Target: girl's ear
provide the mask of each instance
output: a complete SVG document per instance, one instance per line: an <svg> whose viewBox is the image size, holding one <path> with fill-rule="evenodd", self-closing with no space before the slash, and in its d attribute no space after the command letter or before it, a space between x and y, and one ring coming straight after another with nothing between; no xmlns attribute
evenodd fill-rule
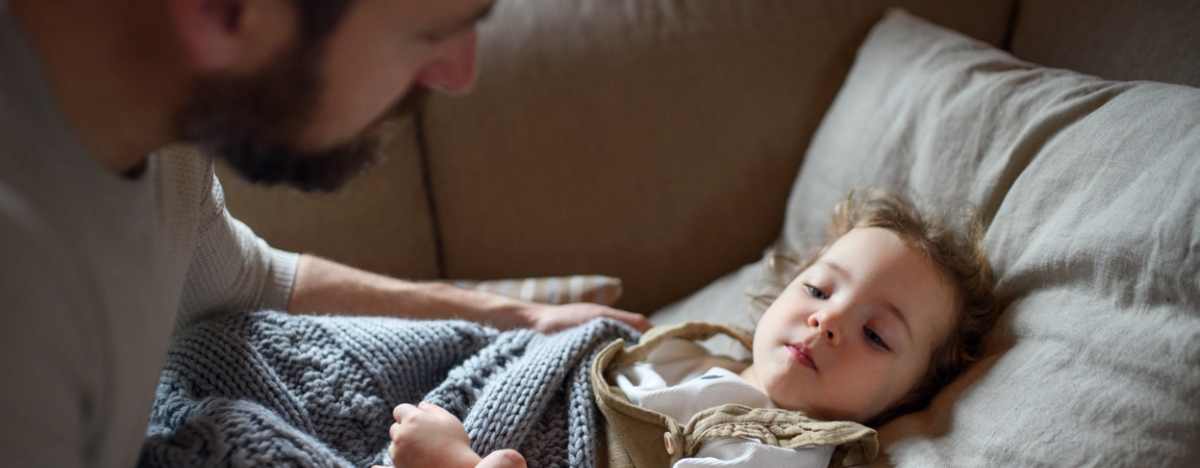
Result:
<svg viewBox="0 0 1200 468"><path fill-rule="evenodd" d="M188 67L199 73L229 72L235 74L246 73L257 69L278 51L294 42L298 23L295 9L291 2L279 0L168 0L170 7L170 14L184 51Z"/></svg>

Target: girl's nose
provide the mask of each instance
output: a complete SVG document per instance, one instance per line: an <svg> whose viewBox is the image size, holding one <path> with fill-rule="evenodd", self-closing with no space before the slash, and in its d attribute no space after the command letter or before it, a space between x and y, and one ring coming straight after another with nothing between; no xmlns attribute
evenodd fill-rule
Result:
<svg viewBox="0 0 1200 468"><path fill-rule="evenodd" d="M843 313L838 310L828 309L812 314L809 318L809 326L816 328L823 338L831 345L835 346L839 345L843 337L841 326Z"/></svg>

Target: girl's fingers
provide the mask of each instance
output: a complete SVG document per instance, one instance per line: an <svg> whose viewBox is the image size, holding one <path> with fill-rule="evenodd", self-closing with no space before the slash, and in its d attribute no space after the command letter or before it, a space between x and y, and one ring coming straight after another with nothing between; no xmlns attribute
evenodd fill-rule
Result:
<svg viewBox="0 0 1200 468"><path fill-rule="evenodd" d="M475 468L526 468L526 463L522 455L515 450L507 449L493 452L483 459Z"/></svg>
<svg viewBox="0 0 1200 468"><path fill-rule="evenodd" d="M453 415L443 408L437 405L427 402L421 402L418 406L418 408L434 415L454 417L457 420Z"/></svg>
<svg viewBox="0 0 1200 468"><path fill-rule="evenodd" d="M418 408L410 404L405 403L397 406L393 409L393 415L394 419L398 422L403 422L403 418L408 415L415 411L419 411Z"/></svg>

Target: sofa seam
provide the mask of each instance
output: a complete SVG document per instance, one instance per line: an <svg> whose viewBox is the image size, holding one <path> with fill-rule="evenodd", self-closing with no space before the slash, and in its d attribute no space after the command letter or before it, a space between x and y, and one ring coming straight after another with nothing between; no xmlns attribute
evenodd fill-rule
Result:
<svg viewBox="0 0 1200 468"><path fill-rule="evenodd" d="M446 272L444 254L444 245L439 216L432 183L431 166L426 135L425 116L425 108L428 102L428 98L422 98L413 114L413 122L417 151L417 155L420 168L422 187L424 192L433 240L436 271L437 279L446 279Z"/></svg>

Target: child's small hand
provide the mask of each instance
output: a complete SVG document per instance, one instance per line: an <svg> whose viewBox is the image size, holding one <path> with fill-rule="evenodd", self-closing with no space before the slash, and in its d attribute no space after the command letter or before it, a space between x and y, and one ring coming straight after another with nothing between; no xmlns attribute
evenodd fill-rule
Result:
<svg viewBox="0 0 1200 468"><path fill-rule="evenodd" d="M492 452L479 463L476 468L526 468L527 466L523 456L514 450L509 449L505 449Z"/></svg>
<svg viewBox="0 0 1200 468"><path fill-rule="evenodd" d="M463 425L456 417L444 409L429 403L423 402L416 406L405 404L399 405L392 411L396 422L390 427L389 432L392 442L388 449L388 453L397 468L424 468L428 467L473 468L482 460L471 448L469 438Z"/></svg>

